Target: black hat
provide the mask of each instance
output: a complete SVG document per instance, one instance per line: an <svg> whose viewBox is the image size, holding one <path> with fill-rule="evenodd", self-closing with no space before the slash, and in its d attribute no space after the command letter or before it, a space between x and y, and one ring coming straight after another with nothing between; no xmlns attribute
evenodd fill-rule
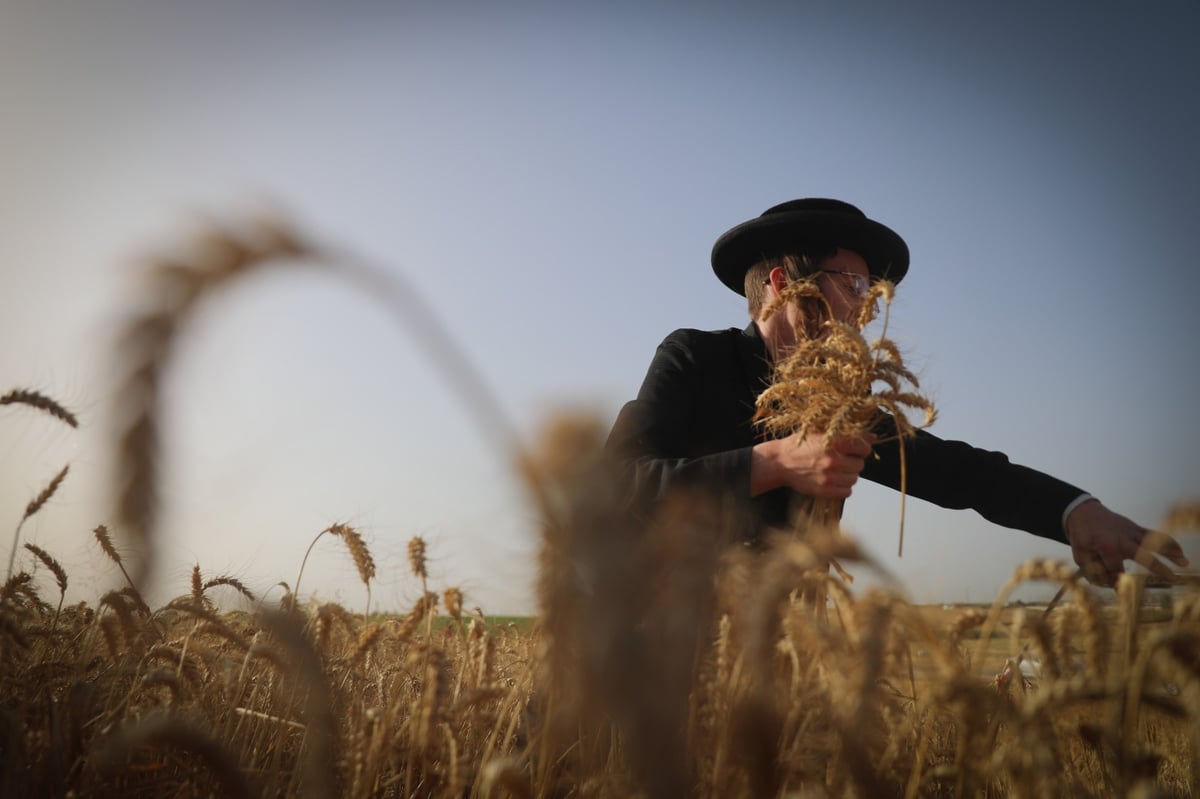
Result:
<svg viewBox="0 0 1200 799"><path fill-rule="evenodd" d="M764 258L794 253L814 244L849 249L861 255L867 263L871 276L899 283L909 268L909 250L904 240L891 229L866 217L863 212L851 204L831 199L807 198L789 201L770 208L760 216L730 229L717 240L712 251L712 265L715 273L724 284L739 294L745 295L744 281L747 270Z"/></svg>

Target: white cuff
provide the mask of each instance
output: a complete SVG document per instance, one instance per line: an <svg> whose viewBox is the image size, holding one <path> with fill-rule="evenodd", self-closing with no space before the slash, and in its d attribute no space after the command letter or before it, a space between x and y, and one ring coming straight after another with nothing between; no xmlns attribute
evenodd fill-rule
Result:
<svg viewBox="0 0 1200 799"><path fill-rule="evenodd" d="M1062 514L1061 521L1064 537L1067 535L1067 520L1070 514L1078 507L1083 504L1096 498L1088 493L1084 493L1067 505Z"/></svg>

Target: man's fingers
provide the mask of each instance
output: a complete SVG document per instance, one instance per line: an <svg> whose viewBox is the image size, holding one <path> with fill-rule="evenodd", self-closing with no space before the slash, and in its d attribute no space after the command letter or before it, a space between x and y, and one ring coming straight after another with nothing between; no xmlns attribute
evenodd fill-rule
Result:
<svg viewBox="0 0 1200 799"><path fill-rule="evenodd" d="M1081 570L1085 578L1090 583L1097 586L1106 587L1110 587L1114 584L1115 580L1107 567L1099 560L1093 559L1081 565Z"/></svg>
<svg viewBox="0 0 1200 799"><path fill-rule="evenodd" d="M1176 582L1176 575L1170 568L1152 555L1144 563L1140 553L1137 562L1156 576L1168 582Z"/></svg>
<svg viewBox="0 0 1200 799"><path fill-rule="evenodd" d="M1135 562L1156 576L1168 581L1174 581L1175 573L1157 556L1162 553L1140 545L1132 558ZM1179 565L1186 565L1186 557L1184 563Z"/></svg>
<svg viewBox="0 0 1200 799"><path fill-rule="evenodd" d="M1178 542L1172 537L1164 533L1154 530L1146 530L1140 542L1140 548L1165 557L1181 567L1186 567L1190 564Z"/></svg>
<svg viewBox="0 0 1200 799"><path fill-rule="evenodd" d="M871 446L867 441L862 438L850 436L836 436L831 443L831 448L844 455L852 456L860 458L865 458L871 453Z"/></svg>

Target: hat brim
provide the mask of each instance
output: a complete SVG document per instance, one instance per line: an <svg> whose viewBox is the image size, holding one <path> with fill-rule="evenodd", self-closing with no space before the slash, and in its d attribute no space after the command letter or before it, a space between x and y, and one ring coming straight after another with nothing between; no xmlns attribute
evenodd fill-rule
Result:
<svg viewBox="0 0 1200 799"><path fill-rule="evenodd" d="M797 211L772 214L756 218L730 229L717 240L712 251L712 268L721 282L740 295L745 295L745 275L749 268L763 259L797 252L816 243L852 250L863 257L873 278L899 283L907 272L909 264L909 250L903 239L889 227L864 217L849 217L845 213L814 211Z"/></svg>

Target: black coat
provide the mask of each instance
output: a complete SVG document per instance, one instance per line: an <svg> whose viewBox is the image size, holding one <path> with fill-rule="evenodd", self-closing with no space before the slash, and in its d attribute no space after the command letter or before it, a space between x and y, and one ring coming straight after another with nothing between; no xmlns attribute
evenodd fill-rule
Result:
<svg viewBox="0 0 1200 799"><path fill-rule="evenodd" d="M660 344L637 397L622 408L608 440L608 449L625 465L634 493L643 502L652 502L675 488L697 488L722 502L742 538L757 539L767 526L786 524L795 493L785 488L750 497L751 447L765 438L752 422L756 397L767 385L771 374L766 348L755 324L743 330L732 328L718 331L676 330ZM1084 493L1081 489L1030 468L1011 463L1004 453L987 451L921 431L906 441L907 493L947 508L971 508L996 524L1025 531L1065 543L1062 514L1068 504ZM875 445L862 473L866 479L900 489L900 446L893 441ZM888 437L891 421L876 430L881 439Z"/></svg>

